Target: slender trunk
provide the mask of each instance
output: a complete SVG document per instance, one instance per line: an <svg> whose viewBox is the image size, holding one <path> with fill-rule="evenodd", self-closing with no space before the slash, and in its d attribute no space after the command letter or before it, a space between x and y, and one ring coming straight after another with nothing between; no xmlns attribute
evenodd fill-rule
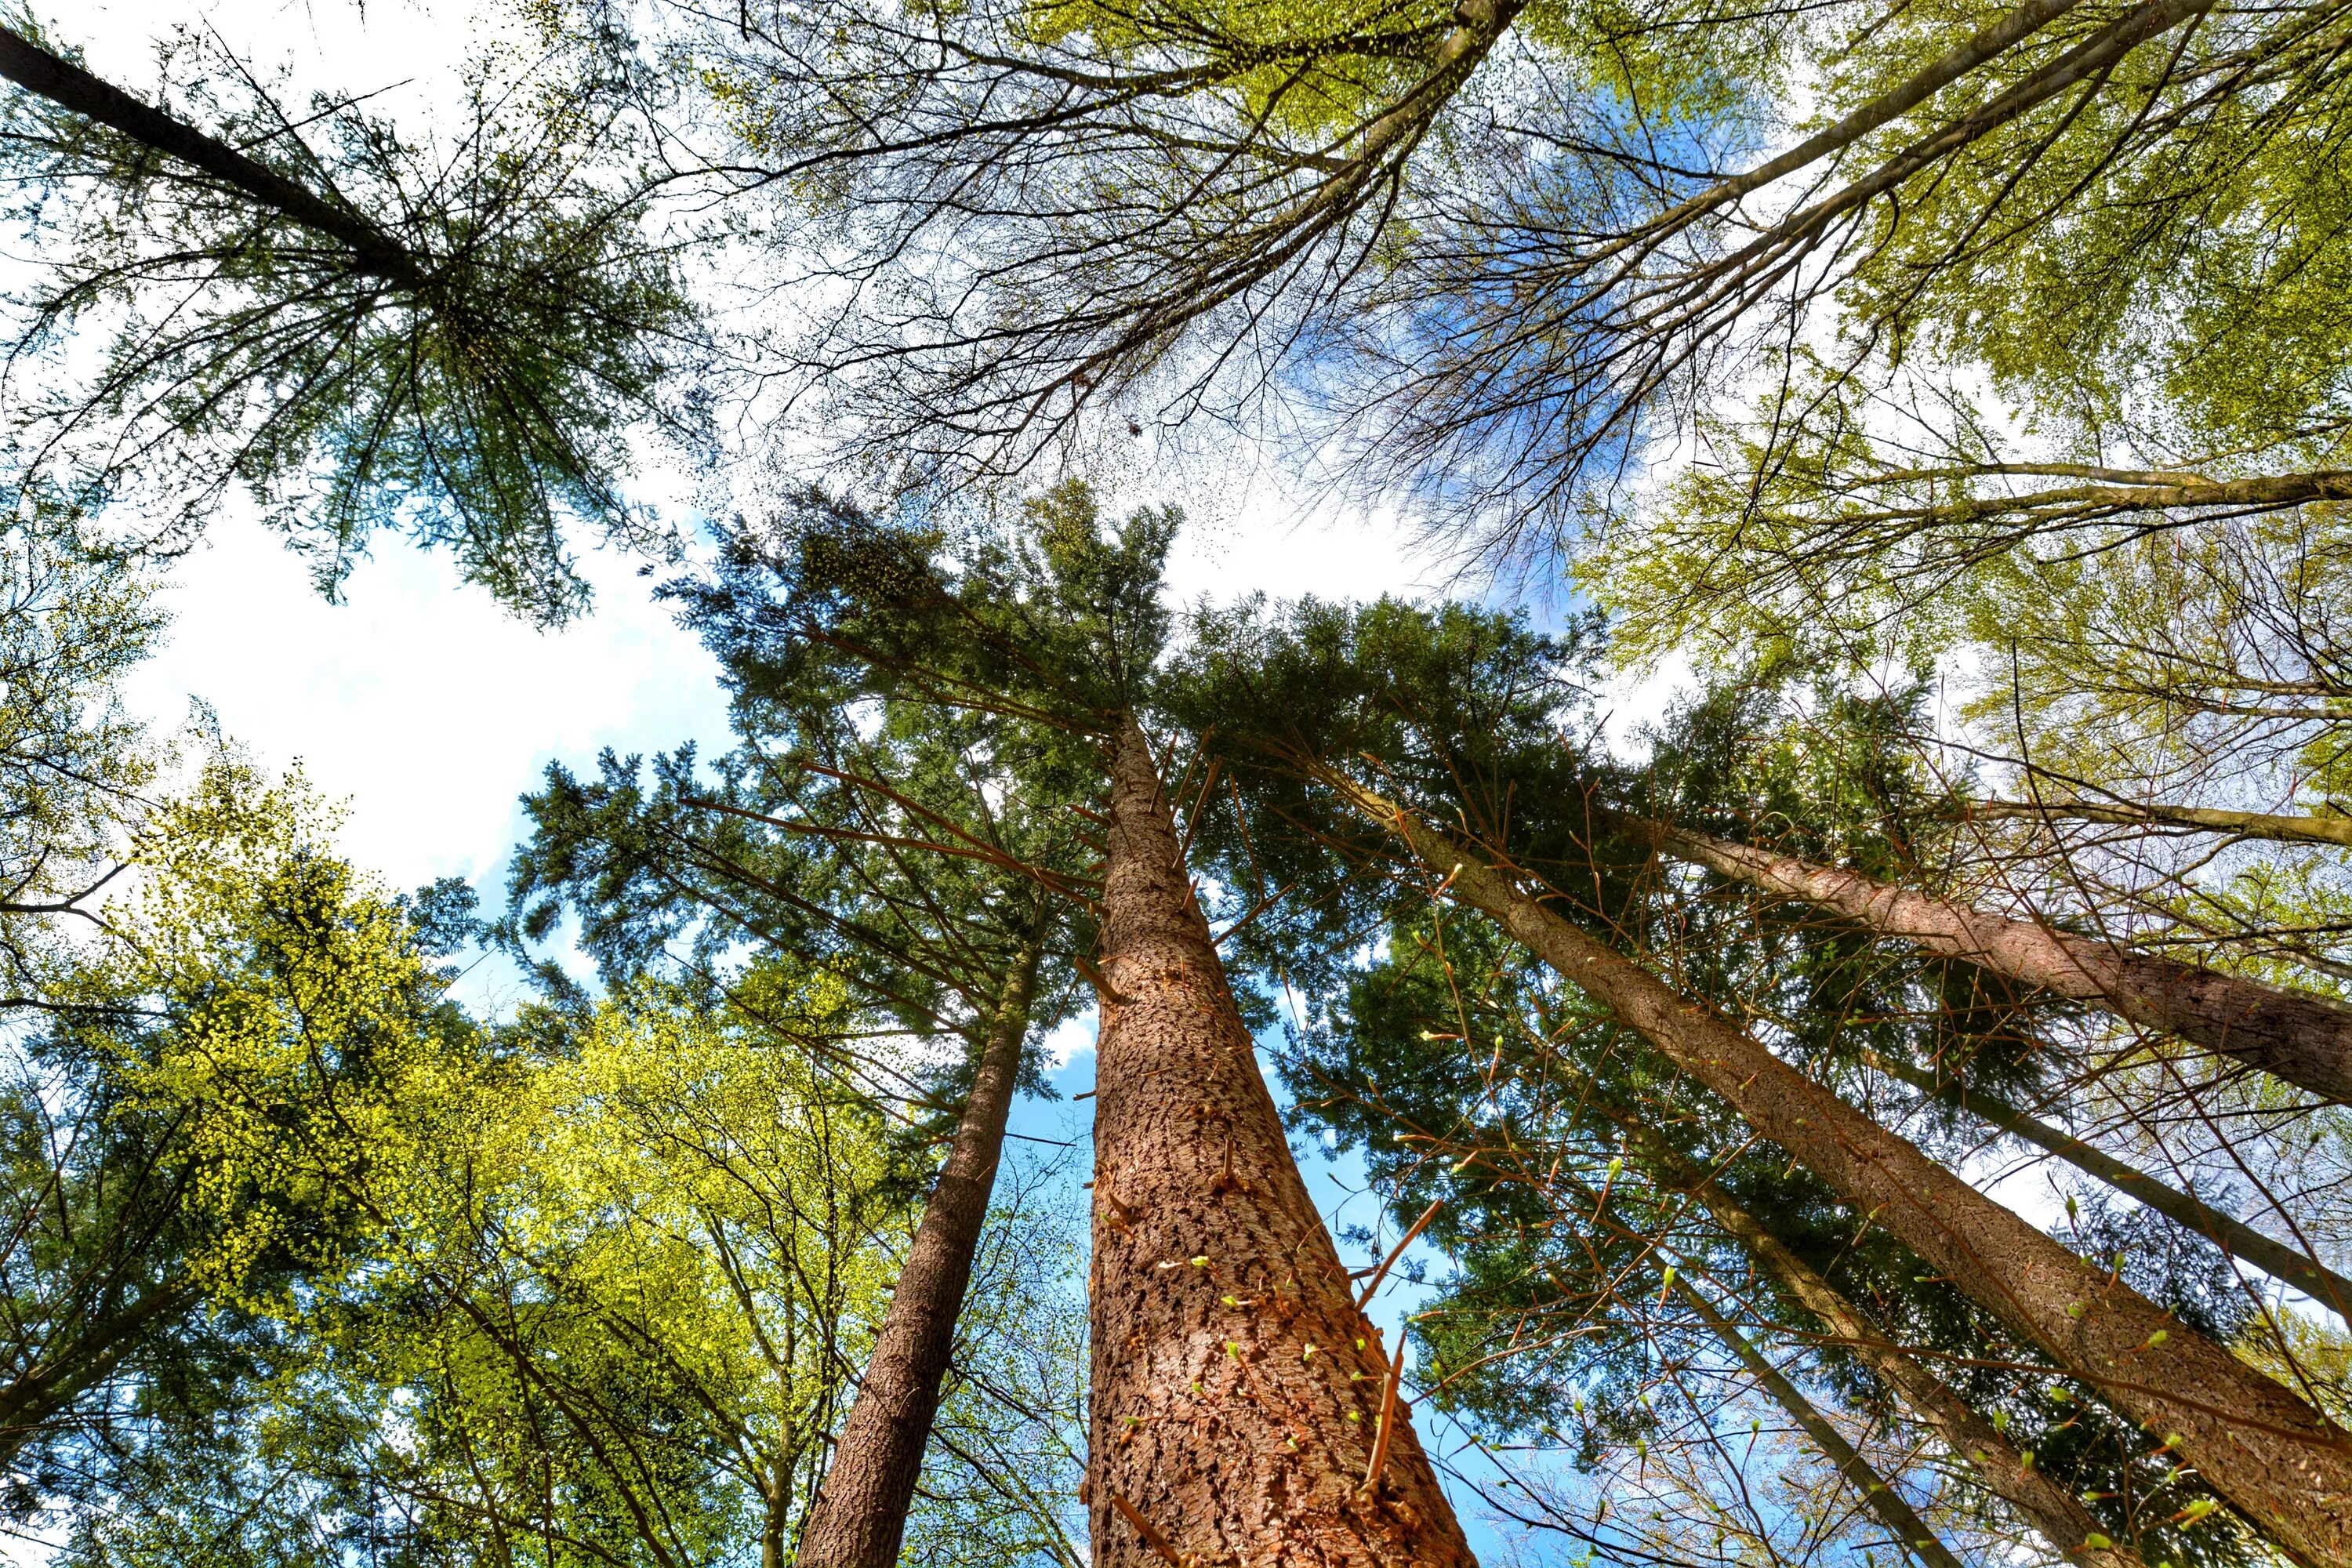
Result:
<svg viewBox="0 0 2352 1568"><path fill-rule="evenodd" d="M1833 1339L1891 1386L1916 1421L1961 1460L1987 1489L2006 1500L2067 1560L2101 1568L2144 1568L2137 1552L2111 1542L2075 1496L2032 1465L1964 1399L1913 1356L1889 1342L1850 1300L1719 1185L1637 1119L1612 1110L1643 1160L1670 1185L1696 1194L1714 1217L1800 1305L1822 1321Z"/></svg>
<svg viewBox="0 0 2352 1568"><path fill-rule="evenodd" d="M1895 1536L1901 1548L1934 1568L1962 1568L1960 1563L1910 1506L1786 1376L1685 1279L1674 1280L1676 1295L1733 1352L1767 1393L1795 1420L1809 1438L1831 1461L1841 1479L1859 1489L1865 1506Z"/></svg>
<svg viewBox="0 0 2352 1568"><path fill-rule="evenodd" d="M801 1568L892 1568L898 1561L908 1511L917 1486L995 1178L1018 1073L1041 954L1041 938L1025 937L1006 977L969 1100L892 1295L888 1311L823 1482L811 1506L797 1559Z"/></svg>
<svg viewBox="0 0 2352 1568"><path fill-rule="evenodd" d="M416 259L368 219L322 197L193 126L156 110L5 27L0 27L0 76L71 112L107 126L142 144L215 176L262 205L348 247L365 270L393 282L414 287L425 279Z"/></svg>
<svg viewBox="0 0 2352 1568"><path fill-rule="evenodd" d="M2352 816L2313 815L2276 815L2240 811L2129 803L2106 804L2068 800L2044 802L1987 800L1960 807L1962 819L2058 819L2174 827L2223 833L2242 837L2352 847Z"/></svg>
<svg viewBox="0 0 2352 1568"><path fill-rule="evenodd" d="M2093 1003L2127 1019L2252 1064L2338 1103L2352 1103L2352 1008L2331 999L2136 952L2107 942L1897 888L1855 873L1676 829L1654 828L1655 840L1666 852L1772 894L1814 904L1881 932L2068 998Z"/></svg>
<svg viewBox="0 0 2352 1568"><path fill-rule="evenodd" d="M1907 1142L1807 1079L1754 1039L1553 913L1479 854L1339 774L1326 774L1360 812L1398 833L1460 901L1486 914L1540 959L1655 1045L1664 1055L1977 1300L2149 1431L2166 1435L2221 1494L2290 1554L2309 1564L2352 1562L2352 1440L2304 1401L1961 1181Z"/></svg>
<svg viewBox="0 0 2352 1568"><path fill-rule="evenodd" d="M782 1487L781 1477L772 1481L763 1500L763 1512L761 1542L761 1568L784 1568L785 1555L786 1495Z"/></svg>
<svg viewBox="0 0 2352 1568"><path fill-rule="evenodd" d="M1473 1557L1398 1400L1390 1400L1389 1431L1380 1433L1389 1365L1298 1172L1181 860L1171 816L1143 732L1129 720L1114 738L1103 921L1091 1297L1093 1341L1087 1502L1097 1565L1283 1564L1285 1568L1471 1568Z"/></svg>
<svg viewBox="0 0 2352 1568"><path fill-rule="evenodd" d="M1993 1096L1906 1065L1874 1057L1874 1066L1906 1083L1956 1104L2002 1131L2033 1143L2259 1268L2352 1320L2352 1281L2309 1257L2093 1146L2032 1117Z"/></svg>

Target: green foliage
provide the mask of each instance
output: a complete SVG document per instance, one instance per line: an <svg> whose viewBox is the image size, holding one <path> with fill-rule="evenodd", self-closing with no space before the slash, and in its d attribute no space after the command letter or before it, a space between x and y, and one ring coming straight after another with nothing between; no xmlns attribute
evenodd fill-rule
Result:
<svg viewBox="0 0 2352 1568"><path fill-rule="evenodd" d="M368 1267L380 1218L352 1186L382 1161L401 1159L405 1142L394 1108L461 1024L447 1010L398 907L331 852L330 819L297 777L277 785L222 754L183 792L159 802L131 835L128 884L96 910L99 935L44 951L38 979L46 1021L17 1020L5 1088L7 1336L0 1344L0 1462L8 1466L16 1511L92 1495L122 1434L165 1411L202 1410L275 1345L274 1319Z"/></svg>
<svg viewBox="0 0 2352 1568"><path fill-rule="evenodd" d="M29 983L33 961L27 948L55 916L86 901L102 883L123 846L123 826L140 816L140 797L156 778L156 752L121 702L119 681L155 646L163 625L149 578L85 555L64 521L43 508L0 536L0 932L18 986Z"/></svg>
<svg viewBox="0 0 2352 1568"><path fill-rule="evenodd" d="M381 262L222 180L29 94L12 91L0 121L0 174L17 192L14 212L43 268L19 295L5 412L18 453L12 484L50 483L102 521L129 549L185 550L235 485L247 489L332 595L380 529L453 550L465 574L534 621L559 622L585 604L564 537L573 524L656 552L673 547L653 519L622 492L634 434L646 426L698 443L693 378L709 353L672 244L651 231L635 130L618 84L600 78L593 55L557 49L527 75L493 58L470 80L464 120L446 140L418 141L343 102L321 99L303 116L283 110L237 62L190 32L163 49L163 69L181 85L173 112L329 199L399 258Z"/></svg>
<svg viewBox="0 0 2352 1568"><path fill-rule="evenodd" d="M785 1520L822 1468L823 1437L864 1331L886 1300L899 1209L876 1204L883 1147L870 1113L819 1088L803 1054L755 1026L734 1026L643 988L558 1029L560 1056L483 1043L417 1064L370 1141L371 1161L341 1173L340 1194L371 1216L367 1265L278 1308L285 1348L236 1389L231 1419L181 1430L166 1415L153 1441L199 1440L245 1488L179 1489L167 1508L141 1483L84 1512L79 1550L110 1562L174 1561L196 1541L237 1542L255 1562L304 1562L304 1552L374 1540L416 1562L472 1561L478 1552L553 1552L545 1561L714 1562ZM826 1016L837 987L772 975L761 985L780 1015ZM163 1475L178 1468L152 1447L139 1457Z"/></svg>
<svg viewBox="0 0 2352 1568"><path fill-rule="evenodd" d="M2051 1474L2087 1495L2111 1534L2180 1563L2261 1562L2235 1531L2168 1522L2203 1487L2090 1395L1918 1264L1918 1260L1665 1068L1640 1038L1605 1017L1490 928L1427 908L1402 916L1375 960L1334 1003L1285 1068L1304 1122L1361 1158L1399 1226L1436 1198L1446 1205L1427 1232L1449 1264L1413 1323L1433 1376L1454 1368L1432 1397L1496 1441L1525 1442L1593 1475L1633 1445L1706 1448L1664 1423L1662 1411L1721 1351L1706 1333L1664 1318L1658 1280L1664 1259L1712 1277L1717 1289L1755 1277L1750 1259L1712 1228L1676 1177L1647 1158L1647 1139L1663 1136L1864 1310L1891 1342L1913 1349ZM2252 1316L2212 1257L2153 1218L2099 1213L2067 1237L2084 1251L2129 1252L2133 1279L2206 1331L2231 1334ZM1799 1375L1848 1407L1886 1417L1900 1410L1870 1371L1827 1345ZM1820 1327L1768 1283L1743 1289L1744 1306L1802 1345ZM1709 974L1679 964L1678 980L1707 995ZM1990 1503L1946 1498L1944 1507L1982 1511ZM1710 930L1694 946L1736 937Z"/></svg>
<svg viewBox="0 0 2352 1568"><path fill-rule="evenodd" d="M349 1189L375 1218L370 1263L276 1312L276 1351L217 1387L211 1405L163 1411L115 1474L116 1490L83 1507L68 1562L309 1564L371 1550L399 1563L721 1564L789 1553L915 1219L871 1101L845 1092L812 1041L854 1025L837 977L777 962L757 967L740 989L744 1006L712 1009L677 988L643 981L580 1013L527 1016L510 1031L478 1032L406 1080L383 1157L351 1176ZM961 1434L981 1459L941 1452L930 1489L976 1505L961 1521L962 1562L1014 1562L1066 1518L1070 1405L1084 1351L1049 1217L1022 1217L1017 1201L987 1247L967 1325L967 1379L951 1391L942 1433ZM1027 1487L1038 1516L976 1510L1007 1486Z"/></svg>

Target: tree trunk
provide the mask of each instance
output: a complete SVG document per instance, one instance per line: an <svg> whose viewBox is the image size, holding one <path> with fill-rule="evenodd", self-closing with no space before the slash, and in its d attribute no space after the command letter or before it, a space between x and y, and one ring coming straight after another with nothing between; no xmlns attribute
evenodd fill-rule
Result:
<svg viewBox="0 0 2352 1568"><path fill-rule="evenodd" d="M1769 1395L1797 1422L1811 1442L1831 1461L1840 1479L1861 1492L1865 1506L1895 1536L1902 1551L1916 1556L1932 1568L1962 1568L1961 1564L1910 1506L1793 1384L1731 1323L1721 1316L1688 1281L1677 1277L1673 1283L1679 1298L1734 1354Z"/></svg>
<svg viewBox="0 0 2352 1568"><path fill-rule="evenodd" d="M2169 1438L2223 1496L2297 1560L2313 1564L2352 1562L2352 1440L2305 1402L1943 1169L1915 1146L1807 1079L1754 1039L1554 914L1476 852L1336 773L1324 775L1364 815L1398 833L1460 902L1488 915L1517 941L1657 1047L1665 1057L1926 1259L1934 1268L2148 1430Z"/></svg>
<svg viewBox="0 0 2352 1568"><path fill-rule="evenodd" d="M1296 1165L1188 877L1146 737L1130 720L1114 736L1102 936L1091 1308L1093 1337L1087 1506L1099 1568L1187 1563L1301 1568L1470 1568L1474 1559L1398 1399L1382 1400L1390 1368Z"/></svg>
<svg viewBox="0 0 2352 1568"><path fill-rule="evenodd" d="M1874 1056L1873 1065L1921 1090L1956 1104L2002 1131L2033 1143L2247 1262L2352 1320L2352 1281L2309 1257L2107 1153L1961 1082Z"/></svg>
<svg viewBox="0 0 2352 1568"><path fill-rule="evenodd" d="M1962 820L2014 818L2052 819L2148 826L2227 834L2234 837L2352 847L2352 816L2308 814L2283 815L2133 803L2098 803L2072 800L2042 801L2007 801L1995 799L1968 804L1958 809Z"/></svg>
<svg viewBox="0 0 2352 1568"><path fill-rule="evenodd" d="M27 1369L0 1391L0 1475L10 1473L22 1451L49 1424L67 1413L81 1396L113 1375L141 1343L146 1334L169 1319L195 1306L202 1293L191 1285L158 1286L137 1300L71 1338L61 1350Z"/></svg>
<svg viewBox="0 0 2352 1568"><path fill-rule="evenodd" d="M371 221L322 197L194 127L156 110L7 28L0 26L0 76L74 113L104 125L152 149L213 175L261 205L347 247L364 270L388 280L415 288L425 279L417 260Z"/></svg>
<svg viewBox="0 0 2352 1568"><path fill-rule="evenodd" d="M2006 1500L2067 1560L2101 1568L2144 1568L2137 1552L2111 1542L2075 1496L2031 1464L1963 1398L1912 1356L1892 1343L1845 1297L1720 1186L1653 1131L1612 1108L1609 1113L1624 1128L1638 1157L1671 1186L1697 1195L1716 1220L1800 1305L1823 1321L1835 1342L1860 1359L1894 1390L1917 1422L1962 1461L1987 1489Z"/></svg>
<svg viewBox="0 0 2352 1568"><path fill-rule="evenodd" d="M1882 933L2068 998L2093 1003L2126 1018L2254 1065L2338 1103L2352 1103L2352 1008L2331 999L2128 951L2114 944L1897 888L1854 873L1674 828L1652 829L1663 850L1774 895L1815 904Z"/></svg>
<svg viewBox="0 0 2352 1568"><path fill-rule="evenodd" d="M970 1097L898 1281L861 1385L804 1526L797 1561L802 1568L894 1568L919 1475L992 1189L1019 1069L1041 952L1041 939L1025 937L1004 983Z"/></svg>

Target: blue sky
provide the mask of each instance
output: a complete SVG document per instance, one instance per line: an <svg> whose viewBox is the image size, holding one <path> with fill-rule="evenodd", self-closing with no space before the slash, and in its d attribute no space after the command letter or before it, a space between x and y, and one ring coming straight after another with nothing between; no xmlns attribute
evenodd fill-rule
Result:
<svg viewBox="0 0 2352 1568"><path fill-rule="evenodd" d="M524 828L517 800L553 761L588 768L603 748L646 753L696 740L709 755L726 750L725 710L712 659L652 598L636 560L598 553L583 563L597 593L595 612L559 632L534 631L459 581L448 562L386 538L349 579L344 605L322 602L299 562L246 510L231 503L199 546L170 569L163 598L173 619L167 646L129 682L130 702L160 731L177 727L202 702L258 763L277 771L299 765L320 792L347 808L341 845L353 859L399 889L453 874L472 881L494 909L501 900L507 858ZM268 73L288 66L298 94L317 84L356 92L394 88L377 102L383 112L415 114L446 86L448 67L483 35L464 5L437 12L392 0L312 6L241 0L194 9L147 0L100 0L57 16L58 37L86 48L92 68L142 93L155 81L149 42L176 22L207 26ZM1391 591L1421 596L1444 568L1412 552L1395 521L1337 511L1321 493L1286 487L1260 466L1239 460L1228 470L1129 475L1120 501L1179 498L1195 516L1171 564L1171 590L1178 600L1227 600L1250 592L1363 598ZM1308 1179L1336 1230L1378 1218L1357 1161L1324 1162L1307 1147ZM1024 1104L1015 1131L1056 1142L1087 1136L1090 1101ZM1065 1096L1092 1086L1091 1017L1071 1024L1054 1043ZM496 1009L514 983L487 965L467 985L469 1004ZM1391 1331L1420 1292L1399 1279L1374 1310ZM1491 1561L1498 1542L1464 1510L1475 1543Z"/></svg>

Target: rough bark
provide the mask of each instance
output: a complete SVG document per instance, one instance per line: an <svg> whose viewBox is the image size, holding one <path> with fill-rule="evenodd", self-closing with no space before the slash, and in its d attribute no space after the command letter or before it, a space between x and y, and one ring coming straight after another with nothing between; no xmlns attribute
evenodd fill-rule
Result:
<svg viewBox="0 0 2352 1568"><path fill-rule="evenodd" d="M2298 1397L1940 1167L1917 1148L1801 1076L1756 1040L1555 914L1480 852L1419 820L1341 774L1326 777L1362 814L1395 831L1460 902L1489 916L1517 942L1655 1046L1662 1054L1922 1257L1943 1276L2152 1433L2164 1434L2214 1487L2278 1545L2307 1564L2352 1563L2352 1439Z"/></svg>
<svg viewBox="0 0 2352 1568"><path fill-rule="evenodd" d="M1831 1461L1840 1479L1861 1493L1865 1507L1892 1532L1902 1548L1934 1568L1962 1568L1961 1564L1916 1511L1790 1381L1686 1280L1678 1278L1673 1282L1678 1297L1729 1349L1769 1395L1796 1421L1810 1441Z"/></svg>
<svg viewBox="0 0 2352 1568"><path fill-rule="evenodd" d="M1018 1075L1041 953L1040 942L1026 938L1008 971L969 1099L897 1283L860 1387L803 1528L797 1561L801 1568L892 1568L896 1565L990 1201Z"/></svg>
<svg viewBox="0 0 2352 1568"><path fill-rule="evenodd" d="M2099 1005L2125 1018L2253 1065L2339 1103L2352 1103L2352 1007L2324 997L2129 951L2107 942L1898 888L1849 871L1674 828L1656 828L1655 840L1665 852L1772 894L1813 904L1885 934L2057 994Z"/></svg>
<svg viewBox="0 0 2352 1568"><path fill-rule="evenodd" d="M1389 1363L1299 1173L1194 896L1147 740L1130 721L1115 736L1104 895L1091 1293L1093 1328L1088 1493L1095 1563L1104 1568L1183 1563L1294 1568L1467 1568L1475 1561L1398 1399L1384 1442L1379 1436Z"/></svg>
<svg viewBox="0 0 2352 1568"><path fill-rule="evenodd" d="M1640 1158L1668 1184L1696 1195L1724 1231L1737 1240L1798 1304L1822 1321L1832 1342L1853 1354L1893 1389L1918 1424L1961 1460L1985 1488L2005 1500L2067 1560L2098 1568L2145 1568L2139 1554L2101 1534L2097 1522L2074 1495L2033 1466L1962 1397L1913 1356L1892 1343L1832 1283L1785 1245L1769 1227L1664 1141L1631 1118L1622 1120Z"/></svg>
<svg viewBox="0 0 2352 1568"><path fill-rule="evenodd" d="M387 280L413 287L425 281L416 259L369 220L317 195L201 131L148 105L5 27L0 27L0 76L75 113L107 126L141 143L220 179L258 203L346 247L363 269Z"/></svg>
<svg viewBox="0 0 2352 1568"><path fill-rule="evenodd" d="M2109 1154L2016 1109L1998 1098L1901 1063L1874 1058L1874 1065L1895 1078L1955 1104L2005 1131L2032 1143L2210 1240L2226 1251L2352 1319L2352 1281L2304 1254Z"/></svg>

